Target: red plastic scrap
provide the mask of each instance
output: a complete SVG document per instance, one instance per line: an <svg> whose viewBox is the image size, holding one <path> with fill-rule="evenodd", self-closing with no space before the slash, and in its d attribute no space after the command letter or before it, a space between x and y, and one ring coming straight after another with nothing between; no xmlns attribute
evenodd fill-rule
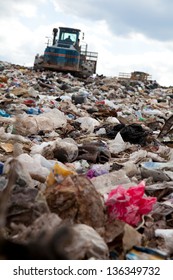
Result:
<svg viewBox="0 0 173 280"><path fill-rule="evenodd" d="M109 194L107 199L105 203L106 204L108 213L111 219L118 219L123 221L133 226L135 226L141 221L142 215L148 214L152 209L153 205L156 203L157 199L156 197L146 197L144 196L145 190L145 184L143 180L139 185L130 187L129 189L125 189L122 185L120 185L115 189L112 190Z"/></svg>
<svg viewBox="0 0 173 280"><path fill-rule="evenodd" d="M96 101L95 104L98 105L105 105L105 100L99 100L101 101Z"/></svg>
<svg viewBox="0 0 173 280"><path fill-rule="evenodd" d="M28 106L32 106L37 104L36 103L34 100L28 99L29 100L24 100L24 102L23 103Z"/></svg>

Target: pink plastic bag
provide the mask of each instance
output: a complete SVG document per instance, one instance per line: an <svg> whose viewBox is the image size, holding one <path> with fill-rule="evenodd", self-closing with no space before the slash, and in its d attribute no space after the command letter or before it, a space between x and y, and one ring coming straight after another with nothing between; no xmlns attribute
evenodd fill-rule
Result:
<svg viewBox="0 0 173 280"><path fill-rule="evenodd" d="M145 184L143 180L139 185L130 187L127 191L124 187L120 185L115 189L110 192L107 199L105 203L106 204L109 216L113 219L118 219L123 221L133 226L136 226L141 220L142 215L147 214L151 211L153 206L156 202L158 198L152 197L143 197L145 190Z"/></svg>

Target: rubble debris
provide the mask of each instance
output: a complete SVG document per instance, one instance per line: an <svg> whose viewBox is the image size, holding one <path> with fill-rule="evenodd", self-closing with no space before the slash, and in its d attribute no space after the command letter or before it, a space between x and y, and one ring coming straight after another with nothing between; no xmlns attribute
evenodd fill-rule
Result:
<svg viewBox="0 0 173 280"><path fill-rule="evenodd" d="M173 166L173 139L172 118L173 114L172 87L162 87L155 81L150 80L148 74L135 71L129 77L108 77L96 75L84 79L75 77L68 73L44 71L36 71L30 68L1 61L0 66L0 216L0 258L9 259L144 259L171 259L173 255L171 237L167 237L167 232L172 234L173 220Z"/></svg>

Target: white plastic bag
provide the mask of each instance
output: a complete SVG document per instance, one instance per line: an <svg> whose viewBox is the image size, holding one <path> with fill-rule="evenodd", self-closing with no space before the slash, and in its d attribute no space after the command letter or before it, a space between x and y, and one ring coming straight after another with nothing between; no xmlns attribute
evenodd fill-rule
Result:
<svg viewBox="0 0 173 280"><path fill-rule="evenodd" d="M166 247L170 254L172 254L173 252L173 229L156 229L155 232L155 236L158 237L162 237L165 241L165 243Z"/></svg>
<svg viewBox="0 0 173 280"><path fill-rule="evenodd" d="M39 131L51 131L58 128L65 127L67 123L67 120L65 115L59 110L55 108L48 112L38 115L34 115L28 116L27 114L23 114L17 117L16 126L16 130L18 134L25 136L33 134L38 134Z"/></svg>
<svg viewBox="0 0 173 280"><path fill-rule="evenodd" d="M75 120L81 124L81 126L82 130L92 133L94 130L94 128L100 125L99 121L96 120L96 119L89 117L81 117Z"/></svg>
<svg viewBox="0 0 173 280"><path fill-rule="evenodd" d="M108 145L109 149L112 154L117 154L125 150L129 145L129 143L125 143L123 139L122 138L120 133L118 133L115 138L114 140L110 140L108 143Z"/></svg>

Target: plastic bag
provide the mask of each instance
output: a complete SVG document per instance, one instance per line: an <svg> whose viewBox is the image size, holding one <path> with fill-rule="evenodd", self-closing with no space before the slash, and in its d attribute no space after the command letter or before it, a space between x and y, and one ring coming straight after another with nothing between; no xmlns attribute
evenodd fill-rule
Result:
<svg viewBox="0 0 173 280"><path fill-rule="evenodd" d="M161 237L163 238L165 242L166 248L171 255L173 252L173 229L156 229L155 232L155 236L157 237Z"/></svg>
<svg viewBox="0 0 173 280"><path fill-rule="evenodd" d="M45 131L47 132L55 130L57 128L65 127L67 123L66 115L59 110L55 108L56 109L51 109L51 111L49 112L43 113L39 115L32 115L22 114L17 116L16 119L15 130L16 128L16 134L22 135L23 136L27 136L33 134L38 134L39 131Z"/></svg>
<svg viewBox="0 0 173 280"><path fill-rule="evenodd" d="M100 259L100 260L104 260L108 259L109 255L109 252L108 247L103 238L91 227L85 224L74 224L72 228L72 240L64 249L66 253L68 253L69 258L75 260L83 260L93 258L97 260Z"/></svg>
<svg viewBox="0 0 173 280"><path fill-rule="evenodd" d="M56 181L52 186L47 184L46 189L44 193L49 207L50 211L59 215L60 218L79 224L80 223L88 225L92 227L99 233L104 234L104 227L106 219L105 212L105 208L103 202L103 197L97 191L92 182L83 175L74 175L68 176L67 172L61 168L56 177ZM60 172L65 175L60 175L65 178L59 183L57 181L61 177L59 176ZM56 169L60 168L58 165Z"/></svg>
<svg viewBox="0 0 173 280"><path fill-rule="evenodd" d="M86 174L89 179L93 179L91 178L95 177L105 174L109 173L110 167L108 163L104 164L106 165L97 164L93 165L92 168L88 170L87 174Z"/></svg>
<svg viewBox="0 0 173 280"><path fill-rule="evenodd" d="M39 156L32 157L29 155L25 153L22 154L17 157L17 158L22 164L24 167L29 173L32 178L39 181L44 183L46 180L46 179L50 172L48 168L43 165L42 166L41 158L40 154ZM45 160L46 162L46 159Z"/></svg>
<svg viewBox="0 0 173 280"><path fill-rule="evenodd" d="M120 133L118 133L115 138L114 140L110 140L108 143L109 149L112 154L117 154L125 150L129 147L129 144L124 142Z"/></svg>
<svg viewBox="0 0 173 280"><path fill-rule="evenodd" d="M79 117L81 118L77 118L76 121L77 123L78 121L81 125L81 129L85 131L85 130L89 132L93 133L95 127L99 126L100 125L99 121L96 120L96 119L89 117Z"/></svg>
<svg viewBox="0 0 173 280"><path fill-rule="evenodd" d="M110 192L107 199L105 204L106 204L109 216L113 219L118 219L123 221L133 226L136 226L141 220L142 215L148 214L152 209L153 205L157 200L157 198L153 197L143 197L145 188L145 184L143 180L139 185L130 187L127 191L122 185L120 185L115 189Z"/></svg>

